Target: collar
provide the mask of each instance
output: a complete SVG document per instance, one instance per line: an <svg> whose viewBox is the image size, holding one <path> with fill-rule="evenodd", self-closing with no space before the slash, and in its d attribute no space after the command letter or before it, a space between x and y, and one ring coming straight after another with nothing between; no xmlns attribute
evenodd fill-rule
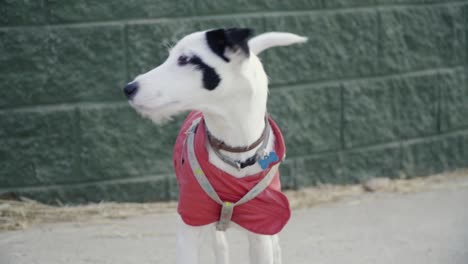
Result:
<svg viewBox="0 0 468 264"><path fill-rule="evenodd" d="M224 162L238 170L251 166L255 164L261 160L270 160L269 155L266 150L269 140L271 129L268 119L266 114L265 119L265 126L261 136L252 144L246 147L239 147L235 148L228 146L221 141L212 137L212 136L208 129L206 132L208 141L210 144L214 153ZM233 159L228 156L224 155L220 152L220 149L237 153L244 152L251 150L258 146L261 142L262 143L255 153L250 157L244 160L237 160ZM266 166L260 164L263 170ZM213 145L213 139L216 140L215 145Z"/></svg>
<svg viewBox="0 0 468 264"><path fill-rule="evenodd" d="M240 153L249 151L257 147L263 142L264 142L266 137L268 136L269 130L268 118L269 117L265 116L265 126L263 131L261 135L255 142L250 145L243 147L233 147L226 144L225 142L218 139L212 135L208 129L206 129L207 139L211 146L214 151L218 152L222 150L233 153Z"/></svg>
<svg viewBox="0 0 468 264"><path fill-rule="evenodd" d="M270 116L267 117L268 120L267 124L269 124L270 130L275 136L275 143L274 150L279 160L269 163L268 168L282 161L285 155L285 145L284 141L283 136L279 128ZM195 133L195 141L198 146L195 150L196 155L199 160L208 160L208 152L205 146L207 138L206 133L206 129L203 117L200 121ZM208 170L215 171L219 170L213 165L202 164L202 168L206 174ZM255 164L257 160L256 160L252 164L252 160L247 160L243 162L245 166L249 166ZM264 169L261 173L267 173L269 169ZM241 165L235 166L237 169Z"/></svg>

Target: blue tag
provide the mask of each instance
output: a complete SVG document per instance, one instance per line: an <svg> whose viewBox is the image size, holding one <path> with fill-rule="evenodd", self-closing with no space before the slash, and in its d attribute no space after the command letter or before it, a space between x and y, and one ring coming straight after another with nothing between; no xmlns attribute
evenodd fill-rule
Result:
<svg viewBox="0 0 468 264"><path fill-rule="evenodd" d="M258 163L263 170L267 169L268 168L270 163L273 163L279 160L277 154L273 151L261 159L258 160Z"/></svg>

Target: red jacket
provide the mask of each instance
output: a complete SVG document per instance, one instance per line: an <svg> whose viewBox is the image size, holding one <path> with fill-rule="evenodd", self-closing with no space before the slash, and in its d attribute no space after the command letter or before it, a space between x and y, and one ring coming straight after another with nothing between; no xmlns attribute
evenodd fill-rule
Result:
<svg viewBox="0 0 468 264"><path fill-rule="evenodd" d="M190 113L184 122L178 135L174 149L173 159L179 190L178 212L186 224L193 226L201 226L219 221L221 206L209 197L201 187L194 176L187 158L187 148L185 143L187 136L187 131L191 126L193 121L202 116L200 112L195 112ZM231 220L246 229L255 233L271 235L280 232L290 218L291 212L287 198L281 191L281 186L278 172L268 187L256 197L246 203L235 207ZM209 162L206 146L205 126L203 118L200 122L195 135L194 142L195 153L203 171L222 201L237 202L268 173L269 169L276 163L280 162L285 153L285 146L283 137L279 129L273 120L269 118L270 125L275 136L275 151L280 160L270 164L268 169L254 175L241 178L237 178L219 169Z"/></svg>

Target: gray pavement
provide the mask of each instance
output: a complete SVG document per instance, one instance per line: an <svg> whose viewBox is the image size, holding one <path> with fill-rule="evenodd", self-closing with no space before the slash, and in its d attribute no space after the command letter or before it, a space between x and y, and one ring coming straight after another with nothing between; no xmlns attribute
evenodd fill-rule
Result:
<svg viewBox="0 0 468 264"><path fill-rule="evenodd" d="M468 264L468 187L435 190L419 193L407 194L383 193L366 195L350 200L294 211L292 219L281 235L284 264L318 263L377 264ZM135 263L175 263L175 226L176 213L140 216L124 220L107 220L102 222L54 224L37 226L25 231L19 231L0 233L0 264L7 264L110 263L114 264ZM246 240L239 231L231 230L229 234L232 263L247 263L247 245ZM213 263L209 243L206 243L202 263Z"/></svg>

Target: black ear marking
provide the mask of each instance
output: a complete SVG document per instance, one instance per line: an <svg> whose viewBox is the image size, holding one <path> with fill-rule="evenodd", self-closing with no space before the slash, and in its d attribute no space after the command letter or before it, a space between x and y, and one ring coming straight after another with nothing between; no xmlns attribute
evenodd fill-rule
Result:
<svg viewBox="0 0 468 264"><path fill-rule="evenodd" d="M212 51L224 60L224 61L228 62L231 60L224 55L226 48L235 49L240 48L249 57L248 39L252 36L253 30L248 28L229 28L227 29L219 29L213 30L206 32L206 37L208 45Z"/></svg>
<svg viewBox="0 0 468 264"><path fill-rule="evenodd" d="M232 48L236 46L240 47L247 55L249 55L248 40L251 36L253 34L253 30L249 28L228 28L230 29L226 29L226 34L230 43L234 46L230 48Z"/></svg>
<svg viewBox="0 0 468 264"><path fill-rule="evenodd" d="M225 34L224 29L216 29L218 30L214 30L206 32L206 37L208 45L212 51L220 57L227 62L231 61L226 57L224 56L224 52L227 45L226 35Z"/></svg>

